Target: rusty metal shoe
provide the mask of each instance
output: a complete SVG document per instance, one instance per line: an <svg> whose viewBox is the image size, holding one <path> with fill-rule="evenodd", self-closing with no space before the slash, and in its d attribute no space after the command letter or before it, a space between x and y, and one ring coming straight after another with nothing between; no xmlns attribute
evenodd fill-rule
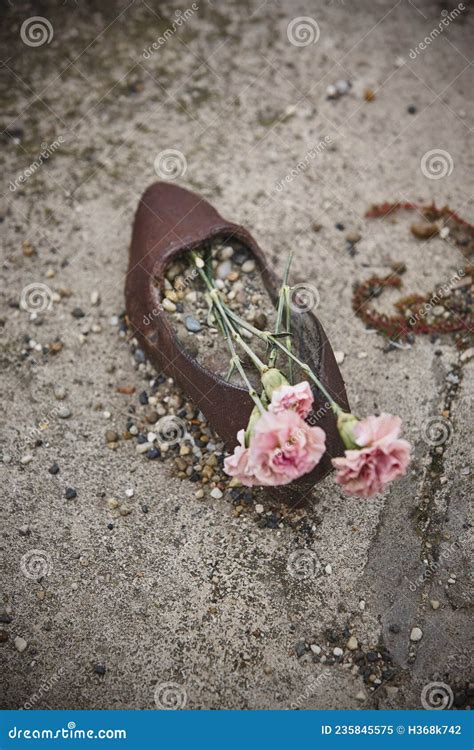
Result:
<svg viewBox="0 0 474 750"><path fill-rule="evenodd" d="M168 182L158 182L149 187L141 198L135 217L125 291L127 316L135 335L156 369L173 378L186 394L203 413L230 451L236 446L238 430L246 427L254 403L246 390L230 383L205 368L187 352L170 324L167 314L161 307L166 269L180 255L214 240L235 240L244 245L255 260L270 298L276 303L281 282L270 268L260 247L244 227L226 220L201 196ZM310 311L292 315L292 342L296 354L311 367L333 398L342 408L349 410L343 379L323 327L314 314ZM310 492L311 488L331 471L331 458L344 453L333 413L322 394L314 390L313 418L311 424L320 426L326 433L326 452L322 460L311 473L288 485L272 489L272 495L288 502L299 501Z"/></svg>

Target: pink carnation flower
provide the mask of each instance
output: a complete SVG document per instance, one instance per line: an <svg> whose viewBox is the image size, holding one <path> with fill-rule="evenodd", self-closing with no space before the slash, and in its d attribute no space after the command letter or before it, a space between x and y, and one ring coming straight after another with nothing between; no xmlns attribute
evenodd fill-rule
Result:
<svg viewBox="0 0 474 750"><path fill-rule="evenodd" d="M304 419L310 413L314 398L309 384L306 380L294 385L282 385L273 392L269 409L270 412L277 414L285 410L292 409Z"/></svg>
<svg viewBox="0 0 474 750"><path fill-rule="evenodd" d="M236 477L243 485L252 486L258 483L248 469L249 457L249 449L245 447L245 432L242 428L237 434L239 444L234 450L234 454L224 459L224 470L229 476Z"/></svg>
<svg viewBox="0 0 474 750"><path fill-rule="evenodd" d="M372 415L363 420L356 422L352 430L355 442L361 449L349 449L345 451L345 456L332 459L333 466L337 469L336 482L342 486L348 495L356 495L360 497L370 497L383 490L387 483L405 474L410 458L410 444L405 440L399 438L401 422L401 418L388 414L383 414L377 417Z"/></svg>
<svg viewBox="0 0 474 750"><path fill-rule="evenodd" d="M325 451L325 433L321 428L308 425L295 411L289 409L277 414L266 412L256 423L254 435L251 440L248 467L259 485L271 486L284 485L311 471L319 462Z"/></svg>

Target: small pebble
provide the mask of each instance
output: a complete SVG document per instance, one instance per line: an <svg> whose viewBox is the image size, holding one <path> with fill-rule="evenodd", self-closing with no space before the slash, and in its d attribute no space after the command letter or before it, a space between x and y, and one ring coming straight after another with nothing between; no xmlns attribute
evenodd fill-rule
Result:
<svg viewBox="0 0 474 750"><path fill-rule="evenodd" d="M311 651L317 655L320 655L322 650L320 646L315 644L312 644L310 647Z"/></svg>
<svg viewBox="0 0 474 750"><path fill-rule="evenodd" d="M66 419L70 417L72 414L72 412L70 408L66 406L62 406L64 407L59 408L57 412L58 417L62 419Z"/></svg>
<svg viewBox="0 0 474 750"><path fill-rule="evenodd" d="M22 465L26 465L30 463L33 459L33 455L30 453L31 454L26 454L20 458L20 462Z"/></svg>
<svg viewBox="0 0 474 750"><path fill-rule="evenodd" d="M196 333L201 331L202 327L198 320L192 316L186 316L185 321L185 325L187 330L192 333Z"/></svg>
<svg viewBox="0 0 474 750"><path fill-rule="evenodd" d="M440 606L440 602L437 600L430 600L430 603L433 610L437 610Z"/></svg>
<svg viewBox="0 0 474 750"><path fill-rule="evenodd" d="M14 639L14 643L15 647L19 653L22 653L27 647L27 641L23 638L19 636L18 636Z"/></svg>
<svg viewBox="0 0 474 750"><path fill-rule="evenodd" d="M332 574L332 568L331 564L327 564L325 567L325 571L328 575Z"/></svg>
<svg viewBox="0 0 474 750"><path fill-rule="evenodd" d="M26 536L30 534L30 530L29 526L25 524L25 525L20 526L18 530L20 535L22 536Z"/></svg>
<svg viewBox="0 0 474 750"><path fill-rule="evenodd" d="M195 494L195 496L197 499L201 499L204 497L204 493L205 494L203 489L199 489Z"/></svg>
<svg viewBox="0 0 474 750"><path fill-rule="evenodd" d="M48 472L52 475L56 475L59 473L60 469L58 464L57 463L53 463L52 466L49 467Z"/></svg>
<svg viewBox="0 0 474 750"><path fill-rule="evenodd" d="M334 656L339 657L343 655L343 650L339 647L335 647L333 650L333 652Z"/></svg>
<svg viewBox="0 0 474 750"><path fill-rule="evenodd" d="M264 506L260 504L257 504L255 507L255 512L258 514L262 514L264 511Z"/></svg>
<svg viewBox="0 0 474 750"><path fill-rule="evenodd" d="M106 669L105 665L99 664L95 664L94 667L94 672L97 674L102 676L105 675L106 671Z"/></svg>
<svg viewBox="0 0 474 750"><path fill-rule="evenodd" d="M164 298L162 302L162 306L164 310L171 313L176 311L176 306L172 301L167 298Z"/></svg>
<svg viewBox="0 0 474 750"><path fill-rule="evenodd" d="M118 441L119 440L119 436L117 432L112 430L107 430L105 434L105 438L107 443L113 443Z"/></svg>
<svg viewBox="0 0 474 750"><path fill-rule="evenodd" d="M98 291L92 291L90 297L90 301L92 306L98 306L100 302L100 295Z"/></svg>
<svg viewBox="0 0 474 750"><path fill-rule="evenodd" d="M72 311L72 316L77 319L80 319L86 316L84 312L81 308L77 307L75 307Z"/></svg>
<svg viewBox="0 0 474 750"><path fill-rule="evenodd" d="M55 398L58 400L64 400L66 396L66 390L63 386L59 385L55 385L53 390Z"/></svg>
<svg viewBox="0 0 474 750"><path fill-rule="evenodd" d="M133 488L129 488L125 490L125 494L128 498L132 498L134 495L134 490Z"/></svg>
<svg viewBox="0 0 474 750"><path fill-rule="evenodd" d="M255 262L256 261L248 259L250 260L247 260L243 263L241 268L244 273L250 273L254 271L256 266Z"/></svg>
<svg viewBox="0 0 474 750"><path fill-rule="evenodd" d="M416 114L417 110L416 106L412 105L409 105L407 109L408 113L411 114Z"/></svg>
<svg viewBox="0 0 474 750"><path fill-rule="evenodd" d="M345 353L343 351L339 351L338 350L334 351L334 354L337 364L342 364L344 361L345 357Z"/></svg>
<svg viewBox="0 0 474 750"><path fill-rule="evenodd" d="M71 487L67 487L65 492L65 496L67 500L73 499L77 497L77 493L75 489Z"/></svg>
<svg viewBox="0 0 474 750"><path fill-rule="evenodd" d="M216 499L220 499L223 497L223 493L222 492L219 488L215 487L211 492L210 494L212 498Z"/></svg>
<svg viewBox="0 0 474 750"><path fill-rule="evenodd" d="M349 639L347 643L347 648L352 651L356 650L358 647L358 642L357 638L353 635Z"/></svg>
<svg viewBox="0 0 474 750"><path fill-rule="evenodd" d="M421 640L423 636L423 634L422 630L418 627L413 627L410 634L410 640L413 642L417 642Z"/></svg>

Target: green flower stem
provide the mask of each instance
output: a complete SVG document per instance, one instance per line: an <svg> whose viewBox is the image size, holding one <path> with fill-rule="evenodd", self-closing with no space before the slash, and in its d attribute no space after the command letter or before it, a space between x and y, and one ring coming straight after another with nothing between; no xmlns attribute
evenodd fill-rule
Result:
<svg viewBox="0 0 474 750"><path fill-rule="evenodd" d="M268 331L261 331L257 329L249 323L241 318L229 308L225 306L229 317L238 324L266 342L275 346L282 351L301 368L301 369L315 384L328 401L336 414L342 413L343 411L330 395L326 389L307 364L303 363L297 356Z"/></svg>
<svg viewBox="0 0 474 750"><path fill-rule="evenodd" d="M285 284L283 291L285 302L285 307L286 319L285 324L286 330L289 334L291 328L291 318L290 295L291 290L289 286ZM288 372L290 384L293 384L293 370L291 357L288 356ZM289 335L286 338L286 344L287 350L291 352L292 348L291 336Z"/></svg>

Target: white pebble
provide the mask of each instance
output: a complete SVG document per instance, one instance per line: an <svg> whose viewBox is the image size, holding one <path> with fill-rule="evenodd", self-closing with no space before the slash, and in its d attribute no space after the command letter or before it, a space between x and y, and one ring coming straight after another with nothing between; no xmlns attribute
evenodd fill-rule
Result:
<svg viewBox="0 0 474 750"><path fill-rule="evenodd" d="M366 604L365 600L360 600L359 605L359 609L362 611L364 611L366 606Z"/></svg>
<svg viewBox="0 0 474 750"><path fill-rule="evenodd" d="M164 310L168 312L175 312L176 310L176 306L170 299L166 298L161 303Z"/></svg>
<svg viewBox="0 0 474 750"><path fill-rule="evenodd" d="M332 574L332 568L331 564L327 564L325 567L325 571L328 575Z"/></svg>
<svg viewBox="0 0 474 750"><path fill-rule="evenodd" d="M99 305L100 301L100 295L98 291L92 291L90 297L91 305L95 306Z"/></svg>
<svg viewBox="0 0 474 750"><path fill-rule="evenodd" d="M25 455L21 457L20 462L21 464L26 465L30 463L33 459L33 455L31 453L29 454L25 454Z"/></svg>
<svg viewBox="0 0 474 750"><path fill-rule="evenodd" d="M17 636L14 641L14 644L18 652L22 653L27 647L27 641L23 638L19 636Z"/></svg>
<svg viewBox="0 0 474 750"><path fill-rule="evenodd" d="M335 647L333 650L333 655L337 657L342 656L343 654L343 650L339 647Z"/></svg>
<svg viewBox="0 0 474 750"><path fill-rule="evenodd" d="M244 273L250 273L254 271L255 269L255 261L249 259L243 263L241 268Z"/></svg>
<svg viewBox="0 0 474 750"><path fill-rule="evenodd" d="M215 499L220 499L223 497L223 493L222 492L219 488L215 487L211 492L210 495Z"/></svg>
<svg viewBox="0 0 474 750"><path fill-rule="evenodd" d="M255 510L257 514L262 514L264 511L264 506L260 504L258 504L255 506Z"/></svg>
<svg viewBox="0 0 474 750"><path fill-rule="evenodd" d="M139 454L143 454L145 453L152 448L153 448L153 443L147 442L143 443L140 443L136 445L136 452ZM160 449L164 450L164 446Z"/></svg>
<svg viewBox="0 0 474 750"><path fill-rule="evenodd" d="M414 627L411 631L410 636L410 640L413 642L417 642L421 640L423 635L423 634L422 630L418 627Z"/></svg>
<svg viewBox="0 0 474 750"><path fill-rule="evenodd" d="M315 644L312 644L310 647L311 651L316 654L318 655L321 654L321 647Z"/></svg>
<svg viewBox="0 0 474 750"><path fill-rule="evenodd" d="M219 257L222 261L230 259L233 256L234 252L233 248L231 246L227 246L222 248L219 252Z"/></svg>
<svg viewBox="0 0 474 750"><path fill-rule="evenodd" d="M232 265L229 259L220 263L217 267L216 272L219 279L225 280L227 276L232 270Z"/></svg>
<svg viewBox="0 0 474 750"><path fill-rule="evenodd" d="M66 406L59 408L57 413L58 417L62 419L66 419L70 417L72 413L70 408Z"/></svg>
<svg viewBox="0 0 474 750"><path fill-rule="evenodd" d="M337 364L342 364L344 360L345 356L345 353L342 351L334 351L334 353Z"/></svg>
<svg viewBox="0 0 474 750"><path fill-rule="evenodd" d="M130 498L134 496L134 489L132 488L130 488L125 490L125 495L129 498Z"/></svg>

